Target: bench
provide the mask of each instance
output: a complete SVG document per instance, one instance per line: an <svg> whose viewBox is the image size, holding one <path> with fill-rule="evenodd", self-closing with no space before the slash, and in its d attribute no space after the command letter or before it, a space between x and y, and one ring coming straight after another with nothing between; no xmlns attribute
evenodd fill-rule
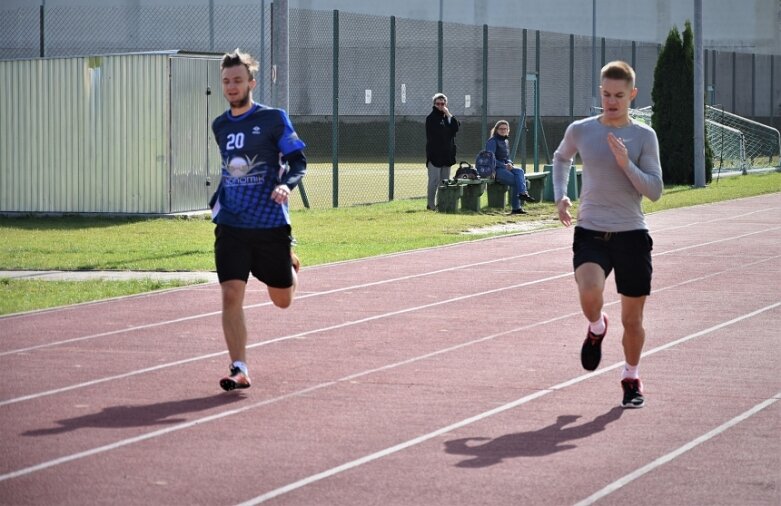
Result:
<svg viewBox="0 0 781 506"><path fill-rule="evenodd" d="M579 198L581 186L582 170L576 170L576 168L573 164L570 168L570 172L567 189L567 195L571 201L575 201ZM552 175L553 165L544 165L543 169L546 174L551 174L551 183L546 185L544 190L543 199L552 202L554 199L554 194L552 182Z"/></svg>
<svg viewBox="0 0 781 506"><path fill-rule="evenodd" d="M544 172L527 172L525 175L527 183L527 192L540 203L543 199L544 191L547 184L548 177L548 173ZM488 203L488 207L497 208L504 208L506 204L506 196L510 187L491 179L487 181Z"/></svg>
<svg viewBox="0 0 781 506"><path fill-rule="evenodd" d="M442 184L438 187L436 208L438 212L453 213L457 212L459 201L461 209L476 212L480 212L480 199L486 189L486 180L456 179L458 180L443 180Z"/></svg>

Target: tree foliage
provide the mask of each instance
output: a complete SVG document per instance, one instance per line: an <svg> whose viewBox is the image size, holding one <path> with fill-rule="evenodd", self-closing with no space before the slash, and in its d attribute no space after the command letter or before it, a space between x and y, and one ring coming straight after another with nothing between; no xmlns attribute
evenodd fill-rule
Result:
<svg viewBox="0 0 781 506"><path fill-rule="evenodd" d="M652 91L653 110L652 125L657 134L660 146L660 158L665 184L694 184L694 54L693 33L690 22L686 21L683 37L675 26L671 30L659 55L654 72L654 83ZM710 183L712 168L711 151L706 139L706 181Z"/></svg>

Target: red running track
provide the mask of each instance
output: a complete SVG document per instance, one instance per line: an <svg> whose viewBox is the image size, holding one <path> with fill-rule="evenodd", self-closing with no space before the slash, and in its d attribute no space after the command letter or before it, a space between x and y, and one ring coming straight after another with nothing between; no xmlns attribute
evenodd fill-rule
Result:
<svg viewBox="0 0 781 506"><path fill-rule="evenodd" d="M585 330L571 274L571 230L560 229L303 269L298 299L290 310L272 308L260 283L251 283L246 317L251 331L249 357L254 386L245 392L222 393L217 385L228 364L220 326L219 287L214 284L0 318L0 503L10 505L158 504L427 505L521 504L760 505L781 504L781 331L781 231L779 194L652 214L648 218L654 240L655 286L646 308L647 342L641 368L648 403L643 410L621 410L618 366L622 365L619 304L611 276L606 294L606 311L613 317L601 368L590 374L579 368L579 349Z"/></svg>

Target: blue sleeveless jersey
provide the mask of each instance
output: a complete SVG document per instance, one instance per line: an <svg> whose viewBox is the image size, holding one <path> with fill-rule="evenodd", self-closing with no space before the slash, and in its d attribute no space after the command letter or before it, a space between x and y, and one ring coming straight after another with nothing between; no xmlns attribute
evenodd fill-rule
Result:
<svg viewBox="0 0 781 506"><path fill-rule="evenodd" d="M298 137L285 111L253 103L251 109L242 115L234 118L228 110L213 121L212 130L219 147L222 159L221 178L212 210L213 223L243 228L273 228L290 224L288 204L281 205L271 200L271 193L276 186L285 182L280 156L304 149L305 145Z"/></svg>

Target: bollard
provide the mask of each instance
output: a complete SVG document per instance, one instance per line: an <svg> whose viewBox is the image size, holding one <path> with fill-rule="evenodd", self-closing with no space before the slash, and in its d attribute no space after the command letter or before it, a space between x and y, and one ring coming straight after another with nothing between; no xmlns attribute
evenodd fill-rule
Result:
<svg viewBox="0 0 781 506"><path fill-rule="evenodd" d="M486 188L486 181L474 180L472 181L465 181L461 183L464 184L463 191L461 198L461 210L467 210L476 212L480 212L480 199Z"/></svg>
<svg viewBox="0 0 781 506"><path fill-rule="evenodd" d="M578 177L575 166L570 166L570 171L567 189L567 195L571 201L577 201L579 194L579 184ZM543 196L545 201L554 202L553 177L553 165L544 165L544 172L549 173L549 177L547 177L545 181L544 194Z"/></svg>
<svg viewBox="0 0 781 506"><path fill-rule="evenodd" d="M507 192L508 188L506 185L496 182L492 182L490 185L489 183L487 188L488 198L488 207L495 208L505 208L505 196Z"/></svg>
<svg viewBox="0 0 781 506"><path fill-rule="evenodd" d="M438 187L437 196L437 211L447 213L455 213L457 210L459 200L462 195L463 187L456 184L443 184Z"/></svg>

